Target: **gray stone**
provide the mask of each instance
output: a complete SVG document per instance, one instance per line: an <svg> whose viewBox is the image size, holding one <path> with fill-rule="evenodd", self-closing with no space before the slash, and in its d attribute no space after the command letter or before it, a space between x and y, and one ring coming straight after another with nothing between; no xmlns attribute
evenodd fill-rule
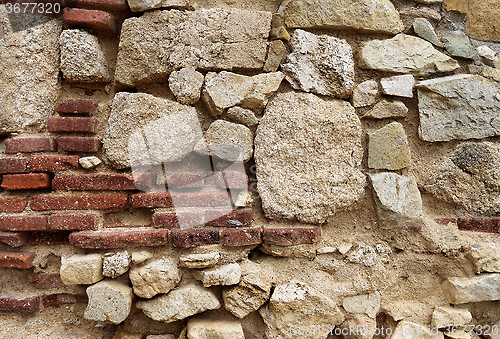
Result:
<svg viewBox="0 0 500 339"><path fill-rule="evenodd" d="M416 18L413 24L413 28L416 34L420 37L426 40L434 45L438 47L443 47L443 43L440 41L435 32L434 28L427 19L423 18Z"/></svg>
<svg viewBox="0 0 500 339"><path fill-rule="evenodd" d="M500 274L493 273L491 274L481 274L471 278L451 277L446 280L443 284L443 289L445 292L449 302L453 304L460 304L473 302L492 301L500 300L500 289L497 287L500 286Z"/></svg>
<svg viewBox="0 0 500 339"><path fill-rule="evenodd" d="M356 86L352 94L352 99L351 101L353 106L357 108L359 107L363 107L371 105L375 103L377 99L378 95L378 83L374 80L368 80L363 82Z"/></svg>
<svg viewBox="0 0 500 339"><path fill-rule="evenodd" d="M98 158L94 156L89 156L91 157L83 157L79 159L79 163L82 167L86 169L90 169L96 167L103 162Z"/></svg>
<svg viewBox="0 0 500 339"><path fill-rule="evenodd" d="M62 256L61 261L60 275L62 280L65 285L88 284L93 284L103 279L102 268L102 257L98 254L91 254L85 255L75 255L66 258Z"/></svg>
<svg viewBox="0 0 500 339"><path fill-rule="evenodd" d="M287 49L283 42L279 40L276 40L269 43L268 53L265 64L263 68L263 72L273 72L277 71L281 63L284 59L287 54Z"/></svg>
<svg viewBox="0 0 500 339"><path fill-rule="evenodd" d="M193 276L198 280L202 282L204 287L208 287L216 285L235 285L239 283L241 278L241 272L240 265L236 263L231 263L233 264L223 265L219 267L215 267L202 270L198 270L193 272Z"/></svg>
<svg viewBox="0 0 500 339"><path fill-rule="evenodd" d="M443 328L455 326L459 327L461 326L468 325L472 320L472 314L466 309L462 309L445 306L441 306L435 308L432 315L431 324L431 328Z"/></svg>
<svg viewBox="0 0 500 339"><path fill-rule="evenodd" d="M487 272L500 273L500 246L492 242L484 242L480 243L477 243L471 246L468 251L466 255L468 259L472 261L472 262L476 268L476 273Z"/></svg>
<svg viewBox="0 0 500 339"><path fill-rule="evenodd" d="M181 281L181 274L175 262L174 263L171 259L163 258L162 259L153 261L143 266L131 268L129 275L135 294L142 298L151 298L158 294L163 294L167 293L175 287Z"/></svg>
<svg viewBox="0 0 500 339"><path fill-rule="evenodd" d="M277 94L269 103L257 130L255 141L255 154L258 190L262 200L262 205L266 216L275 219L297 219L304 222L317 223L325 222L332 215L347 208L360 198L364 193L366 182L365 177L359 168L363 153L361 142L361 126L360 121L353 108L348 102L336 100L325 100L308 93L289 92Z"/></svg>
<svg viewBox="0 0 500 339"><path fill-rule="evenodd" d="M115 78L117 82L125 86L134 87L139 83L158 82L166 82L170 73L181 68L191 66L201 70L218 69L222 70L245 69L261 69L264 65L267 49L267 41L269 34L272 15L268 12L251 11L238 9L226 10L218 9L201 9L195 12L172 10L158 10L145 12L142 16L126 19L122 25Z"/></svg>
<svg viewBox="0 0 500 339"><path fill-rule="evenodd" d="M132 289L122 282L112 280L110 281L103 281L87 288L88 304L84 314L85 319L97 321L109 321L115 324L118 324L124 321L128 316L131 310L132 300L133 296Z"/></svg>
<svg viewBox="0 0 500 339"><path fill-rule="evenodd" d="M245 339L245 337L241 323L239 321L231 320L221 320L199 319L194 319L188 320L187 329L187 337L190 339L210 339L214 338L221 339Z"/></svg>
<svg viewBox="0 0 500 339"><path fill-rule="evenodd" d="M423 81L415 86L418 90L420 119L419 132L420 137L426 141L447 141L457 139L478 139L486 137L500 135L500 84L489 80L477 75L460 74L441 78Z"/></svg>
<svg viewBox="0 0 500 339"><path fill-rule="evenodd" d="M378 313L380 309L381 301L381 295L378 291L373 293L353 296L344 298L342 304L343 307L347 312L355 314L358 313L363 313L368 315L369 317L374 318Z"/></svg>
<svg viewBox="0 0 500 339"><path fill-rule="evenodd" d="M293 88L318 94L343 98L349 97L354 86L354 79L355 75L352 49L346 40L333 37L326 35L317 35L299 29L294 32L290 41L292 52L287 58L287 63L280 65L286 76L286 80L290 83Z"/></svg>
<svg viewBox="0 0 500 339"><path fill-rule="evenodd" d="M196 103L200 99L201 91L204 81L204 76L200 73L195 70L194 67L185 67L178 71L175 71L171 73L168 80L170 89L176 97L177 101L183 104L188 105Z"/></svg>
<svg viewBox="0 0 500 339"><path fill-rule="evenodd" d="M443 333L435 330L433 331L427 326L419 324L404 320L398 323L397 327L393 330L393 335L389 337L392 339L443 339L444 337Z"/></svg>
<svg viewBox="0 0 500 339"><path fill-rule="evenodd" d="M362 116L362 118L382 119L389 118L396 118L407 117L408 109L404 103L399 101L392 101L382 100L376 104L372 109Z"/></svg>
<svg viewBox="0 0 500 339"><path fill-rule="evenodd" d="M227 112L222 115L221 118L236 123L245 125L248 127L253 127L257 125L259 121L254 112L250 110L242 108L238 106L228 108Z"/></svg>
<svg viewBox="0 0 500 339"><path fill-rule="evenodd" d="M444 35L441 40L444 42L444 46L447 51L453 56L469 59L475 59L478 55L477 49L473 47L469 39L465 33L461 31L456 31L452 32L449 32Z"/></svg>
<svg viewBox="0 0 500 339"><path fill-rule="evenodd" d="M381 71L403 73L411 73L415 75L425 75L437 72L450 72L460 67L457 61L440 52L433 47L432 44L420 38L399 33L396 37L384 40L374 40L367 42L361 44L358 52L359 64L362 68L372 69Z"/></svg>
<svg viewBox="0 0 500 339"><path fill-rule="evenodd" d="M404 97L413 98L413 90L415 83L414 77L410 74L405 74L407 75L402 75L385 78L382 78L380 81L382 92L387 95L397 96Z"/></svg>
<svg viewBox="0 0 500 339"><path fill-rule="evenodd" d="M409 166L411 162L410 147L402 124L397 122L393 122L378 130L368 133L368 167L378 169L398 170Z"/></svg>
<svg viewBox="0 0 500 339"><path fill-rule="evenodd" d="M127 272L130 266L131 262L131 258L127 251L123 251L121 252L113 253L104 256L103 261L103 275L105 276L114 278L123 274Z"/></svg>
<svg viewBox="0 0 500 339"><path fill-rule="evenodd" d="M251 272L243 276L240 283L236 286L228 288L223 290L223 299L225 308L238 318L244 318L250 313L258 310L269 298L271 287L271 283L266 276L258 272Z"/></svg>
<svg viewBox="0 0 500 339"><path fill-rule="evenodd" d="M220 252L211 252L207 253L194 254L184 255L180 255L180 266L190 268L206 268L215 266L220 260Z"/></svg>

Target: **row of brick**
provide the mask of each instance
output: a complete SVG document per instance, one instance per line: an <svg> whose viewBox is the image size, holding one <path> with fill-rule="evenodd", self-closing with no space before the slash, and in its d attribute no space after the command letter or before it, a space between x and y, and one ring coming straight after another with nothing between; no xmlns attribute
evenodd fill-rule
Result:
<svg viewBox="0 0 500 339"><path fill-rule="evenodd" d="M101 141L99 138L91 137L75 137L61 136L57 138L51 137L43 137L21 138L11 138L5 140L5 153L9 154L22 153L47 152L57 152L58 146L62 151L69 152L83 152L87 153L92 152L98 152L101 147Z"/></svg>
<svg viewBox="0 0 500 339"><path fill-rule="evenodd" d="M70 170L80 169L79 161L80 157L75 155L61 156L34 155L29 158L4 158L0 159L0 174L24 173L33 172L54 172Z"/></svg>
<svg viewBox="0 0 500 339"><path fill-rule="evenodd" d="M472 231L490 233L500 233L500 218L436 218L434 221L440 224L446 225L451 222L457 224L459 230L466 231Z"/></svg>
<svg viewBox="0 0 500 339"><path fill-rule="evenodd" d="M75 295L62 293L54 293L37 296L25 297L20 295L7 293L2 293L0 296L0 311L15 311L23 313L32 313L38 310L42 304L45 307L53 307L68 304L75 303L77 299Z"/></svg>

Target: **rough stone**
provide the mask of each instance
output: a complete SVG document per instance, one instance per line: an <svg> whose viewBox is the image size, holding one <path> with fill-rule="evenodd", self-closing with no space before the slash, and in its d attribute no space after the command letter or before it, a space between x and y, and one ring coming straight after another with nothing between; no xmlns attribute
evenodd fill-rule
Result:
<svg viewBox="0 0 500 339"><path fill-rule="evenodd" d="M355 314L355 315L347 319L338 327L341 333L347 333L342 335L342 339L372 339L375 333L376 329L376 321L363 314Z"/></svg>
<svg viewBox="0 0 500 339"><path fill-rule="evenodd" d="M293 88L308 92L324 95L345 98L349 97L354 86L354 79L355 75L352 49L346 40L340 39L326 35L317 35L299 29L294 32L290 41L290 45L292 52L287 57L287 62L281 65L281 68L285 74L287 80Z"/></svg>
<svg viewBox="0 0 500 339"><path fill-rule="evenodd" d="M221 118L235 123L242 124L248 127L253 127L257 125L259 121L254 112L248 109L245 109L238 106L228 108L227 112L222 115Z"/></svg>
<svg viewBox="0 0 500 339"><path fill-rule="evenodd" d="M397 327L394 329L393 334L389 339L443 339L444 337L443 333L438 331L431 331L428 326L422 325L405 320L398 323Z"/></svg>
<svg viewBox="0 0 500 339"><path fill-rule="evenodd" d="M477 49L473 47L469 39L466 34L461 31L455 31L453 32L449 32L444 35L441 40L444 42L445 49L453 56L469 59L475 59L478 54Z"/></svg>
<svg viewBox="0 0 500 339"><path fill-rule="evenodd" d="M492 273L490 274L481 274L471 278L449 277L443 284L443 289L445 292L450 303L455 304L460 304L473 302L490 301L500 300L500 291L498 287L500 283L500 274Z"/></svg>
<svg viewBox="0 0 500 339"><path fill-rule="evenodd" d="M122 85L133 87L140 83L155 82L166 82L170 73L181 68L191 66L201 70L219 69L223 70L244 69L261 69L264 65L267 49L267 43L272 15L268 12L252 11L235 9L228 10L218 9L202 9L193 12L173 10L153 11L147 11L140 17L134 17L125 20L122 26L117 60L116 81Z"/></svg>
<svg viewBox="0 0 500 339"><path fill-rule="evenodd" d="M91 157L83 157L79 159L79 163L82 167L86 169L90 169L96 167L103 162L98 158L94 156L89 156Z"/></svg>
<svg viewBox="0 0 500 339"><path fill-rule="evenodd" d="M241 192L240 192L236 198L235 203L234 201L234 206L237 208L251 207L253 202L253 198L250 192L249 192L245 190Z"/></svg>
<svg viewBox="0 0 500 339"><path fill-rule="evenodd" d="M234 285L239 283L241 278L241 272L240 265L236 263L225 265L219 267L215 267L193 272L194 277L202 282L204 287L208 287L216 285Z"/></svg>
<svg viewBox="0 0 500 339"><path fill-rule="evenodd" d="M345 297L343 300L342 305L345 310L350 313L356 314L357 313L362 313L367 314L370 318L375 318L379 311L381 302L381 294L378 292L368 294L360 295L349 297Z"/></svg>
<svg viewBox="0 0 500 339"><path fill-rule="evenodd" d="M467 14L468 4L469 0L444 0L444 4L443 8L447 11L455 11L459 12L463 14Z"/></svg>
<svg viewBox="0 0 500 339"><path fill-rule="evenodd" d="M219 263L220 257L220 252L210 252L208 253L204 253L184 255L180 256L180 266L190 268L198 268L196 269L212 267Z"/></svg>
<svg viewBox="0 0 500 339"><path fill-rule="evenodd" d="M171 334L163 334L161 335L149 335L145 338L148 339L176 339L175 335Z"/></svg>
<svg viewBox="0 0 500 339"><path fill-rule="evenodd" d="M328 254L335 253L337 249L334 247L330 246L326 246L324 247L318 248L316 252L317 252L317 255L324 254Z"/></svg>
<svg viewBox="0 0 500 339"><path fill-rule="evenodd" d="M118 324L124 321L128 316L131 310L133 294L132 289L122 282L112 280L110 281L103 281L91 286L86 289L89 301L84 314L85 319L97 321L109 321L115 324Z"/></svg>
<svg viewBox="0 0 500 339"><path fill-rule="evenodd" d="M130 266L131 262L131 258L127 251L121 251L123 252L112 253L109 255L105 255L103 259L103 275L109 277L115 278L127 272Z"/></svg>
<svg viewBox="0 0 500 339"><path fill-rule="evenodd" d="M141 12L159 7L162 1L163 0L127 0L129 7L132 12Z"/></svg>
<svg viewBox="0 0 500 339"><path fill-rule="evenodd" d="M435 49L432 44L420 38L399 33L396 37L384 40L374 40L367 42L361 44L358 54L359 60L359 65L363 68L373 69L381 71L403 73L411 73L415 75L425 75L437 72L450 72L460 67L458 62Z"/></svg>
<svg viewBox="0 0 500 339"><path fill-rule="evenodd" d="M142 263L151 258L152 258L152 254L146 251L132 251L131 254L131 259L133 264L138 264Z"/></svg>
<svg viewBox="0 0 500 339"><path fill-rule="evenodd" d="M89 254L87 255L74 255L68 258L62 257L61 260L61 264L60 273L61 279L65 285L88 284L93 284L103 279L102 268L102 257L98 254Z"/></svg>
<svg viewBox="0 0 500 339"><path fill-rule="evenodd" d="M415 178L402 176L394 173L377 173L375 174L368 174L371 180L378 219L384 228L401 227L415 225L421 225L423 217L422 202Z"/></svg>
<svg viewBox="0 0 500 339"><path fill-rule="evenodd" d="M64 30L60 36L59 41L61 52L61 70L66 81L73 82L83 82L87 83L98 82L109 82L111 78L108 67L105 55L97 38L97 37L83 30L77 29L71 29L69 30Z"/></svg>
<svg viewBox="0 0 500 339"><path fill-rule="evenodd" d="M482 138L491 136L500 135L500 84L477 75L461 74L423 81L415 86L418 90L420 123L419 128L419 135L423 140L432 142L437 141L447 141L455 139L461 139Z"/></svg>
<svg viewBox="0 0 500 339"><path fill-rule="evenodd" d="M179 103L166 99L161 99L145 93L123 93L116 94L110 105L111 113L103 140L103 149L109 163L116 168L121 169L133 166L157 164L179 161L192 151L195 144L202 136L201 128L195 108L178 104Z"/></svg>
<svg viewBox="0 0 500 339"><path fill-rule="evenodd" d="M289 246L283 246L272 244L267 243L263 243L259 248L262 252L269 255L278 257L299 258L306 258L312 261L316 256L317 244L304 244Z"/></svg>
<svg viewBox="0 0 500 339"><path fill-rule="evenodd" d="M126 330L121 326L119 326L116 331L114 337L113 335L113 339L142 339L142 334L140 333L130 332Z"/></svg>
<svg viewBox="0 0 500 339"><path fill-rule="evenodd" d="M352 94L352 105L357 108L359 107L363 107L371 105L375 103L377 99L378 95L378 83L374 80L369 80L363 82L356 86Z"/></svg>
<svg viewBox="0 0 500 339"><path fill-rule="evenodd" d="M134 293L138 296L144 298L151 298L158 294L163 294L167 293L175 287L181 281L181 274L175 262L174 263L171 259L163 258L162 259L153 261L143 266L131 268L129 276L133 286Z"/></svg>
<svg viewBox="0 0 500 339"><path fill-rule="evenodd" d="M466 28L467 32L471 38L482 40L491 40L500 41L500 31L498 28L498 19L500 16L500 0L490 0L486 1L476 0L468 0L467 9L467 13Z"/></svg>
<svg viewBox="0 0 500 339"><path fill-rule="evenodd" d="M496 53L492 49L485 45L484 45L477 47L478 55L483 58L487 60L487 61L494 62Z"/></svg>
<svg viewBox="0 0 500 339"><path fill-rule="evenodd" d="M263 72L273 72L277 71L281 63L287 54L287 49L283 42L279 40L276 40L269 43L268 52L265 64L263 68Z"/></svg>
<svg viewBox="0 0 500 339"><path fill-rule="evenodd" d="M472 261L472 262L476 268L476 273L487 272L500 273L500 246L499 246L493 242L484 242L482 243L477 243L471 246L468 251L466 255L468 259Z"/></svg>
<svg viewBox="0 0 500 339"><path fill-rule="evenodd" d="M241 323L235 320L221 320L199 319L189 319L187 326L187 337L190 339L208 339L212 338L223 339L245 339L245 337Z"/></svg>
<svg viewBox="0 0 500 339"><path fill-rule="evenodd" d="M368 167L378 169L398 170L409 166L411 162L410 147L402 124L397 122L393 122L378 130L368 133Z"/></svg>
<svg viewBox="0 0 500 339"><path fill-rule="evenodd" d="M208 289L204 287L199 283L189 283L189 284L176 288L166 295L162 295L146 301L141 301L136 304L138 308L142 309L146 315L154 320L168 323L183 319L198 313L206 311L220 308L221 304L215 295Z"/></svg>
<svg viewBox="0 0 500 339"><path fill-rule="evenodd" d="M178 71L175 71L171 73L168 79L169 87L172 92L175 96L178 102L182 104L188 105L193 104L199 101L202 87L204 82L204 77L201 73L196 71L194 67L185 67Z"/></svg>
<svg viewBox="0 0 500 339"><path fill-rule="evenodd" d="M271 288L271 284L268 278L264 275L258 272L254 272L243 275L240 283L236 286L228 288L223 290L223 299L225 308L238 318L244 318L250 313L259 309L269 298Z"/></svg>
<svg viewBox="0 0 500 339"><path fill-rule="evenodd" d="M432 315L431 324L431 328L443 328L447 327L468 325L472 320L472 314L466 309L461 309L445 306L440 306L435 308Z"/></svg>
<svg viewBox="0 0 500 339"><path fill-rule="evenodd" d="M282 13L285 25L290 28L309 28L332 29L353 29L365 32L396 34L403 30L403 24L400 19L397 11L391 1L385 0L346 0L341 2L332 0L315 0L311 1L299 0L289 0L282 3L277 12Z"/></svg>
<svg viewBox="0 0 500 339"><path fill-rule="evenodd" d="M347 256L347 260L354 263L361 264L368 267L372 267L376 264L378 260L378 256L374 248L368 245L364 244L360 244Z"/></svg>
<svg viewBox="0 0 500 339"><path fill-rule="evenodd" d="M406 117L408 113L408 109L404 103L399 101L392 101L382 100L377 103L372 109L362 116L362 118L382 119L389 118L397 118Z"/></svg>
<svg viewBox="0 0 500 339"><path fill-rule="evenodd" d="M255 143L255 157L257 168L257 185L265 214L268 218L279 219L289 219L296 218L301 221L316 223L322 222L335 213L345 209L359 199L364 193L366 179L358 167L361 162L363 151L361 144L361 128L359 119L348 102L335 100L324 100L312 94L291 92L277 94L267 107L258 128Z"/></svg>
<svg viewBox="0 0 500 339"><path fill-rule="evenodd" d="M437 36L433 26L431 24L427 19L423 18L416 18L413 24L413 28L416 34L420 37L426 40L434 45L438 47L443 47L443 43L441 42Z"/></svg>
<svg viewBox="0 0 500 339"><path fill-rule="evenodd" d="M382 92L387 95L397 96L404 97L413 98L413 89L415 84L415 80L412 74L406 74L408 75L392 76L394 77L382 78L380 81Z"/></svg>

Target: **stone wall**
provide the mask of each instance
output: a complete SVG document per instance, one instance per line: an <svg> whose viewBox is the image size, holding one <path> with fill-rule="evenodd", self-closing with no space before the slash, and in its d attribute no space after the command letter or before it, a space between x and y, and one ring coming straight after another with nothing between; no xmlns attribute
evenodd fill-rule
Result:
<svg viewBox="0 0 500 339"><path fill-rule="evenodd" d="M499 0L290 0L278 1L166 0L64 0L57 15L16 13L16 1L0 0L0 287L0 338L190 338L285 338L498 338L500 313L500 166L500 37Z"/></svg>

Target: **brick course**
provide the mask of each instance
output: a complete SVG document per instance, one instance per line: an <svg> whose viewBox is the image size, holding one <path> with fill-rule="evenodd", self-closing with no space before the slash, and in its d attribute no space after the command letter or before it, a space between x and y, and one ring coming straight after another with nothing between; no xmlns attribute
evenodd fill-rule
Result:
<svg viewBox="0 0 500 339"><path fill-rule="evenodd" d="M114 17L109 13L99 10L91 10L75 8L64 8L63 20L65 24L71 27L87 28L96 32L99 33L114 35L117 33L117 27Z"/></svg>
<svg viewBox="0 0 500 339"><path fill-rule="evenodd" d="M23 298L11 295L3 292L0 296L0 311L16 311L24 313L31 313L35 311L39 308L40 302L40 297L36 296L33 297Z"/></svg>
<svg viewBox="0 0 500 339"><path fill-rule="evenodd" d="M54 230L95 230L98 228L99 220L99 216L95 214L54 214L49 216L48 221L49 225L49 229Z"/></svg>
<svg viewBox="0 0 500 339"><path fill-rule="evenodd" d="M53 152L57 151L56 141L55 138L49 137L41 137L39 138L19 138L7 139L5 142L5 153L21 153L42 152L46 151Z"/></svg>
<svg viewBox="0 0 500 339"><path fill-rule="evenodd" d="M30 232L30 236L28 242L29 245L69 245L69 239L70 231L59 231L55 232Z"/></svg>
<svg viewBox="0 0 500 339"><path fill-rule="evenodd" d="M216 229L192 229L188 230L172 230L171 232L172 246L178 248L190 248L200 246L204 246L208 245L219 244L219 231Z"/></svg>
<svg viewBox="0 0 500 339"><path fill-rule="evenodd" d="M6 212L10 213L17 212L22 212L27 207L28 203L28 198L26 197L6 197L4 198L0 198L0 212Z"/></svg>
<svg viewBox="0 0 500 339"><path fill-rule="evenodd" d="M120 231L98 232L89 232L85 231L72 233L69 238L71 244L77 247L89 249L102 249L119 247L132 245L153 247L160 246L164 246L168 245L168 238L169 240L168 230L140 230L136 231Z"/></svg>
<svg viewBox="0 0 500 339"><path fill-rule="evenodd" d="M51 188L51 180L50 176L46 173L31 173L27 174L14 174L4 175L1 187L6 190L16 190L39 189Z"/></svg>
<svg viewBox="0 0 500 339"><path fill-rule="evenodd" d="M51 183L54 190L77 190L84 191L93 190L97 191L102 190L136 190L141 187L152 187L152 178L151 174L142 174L138 175L126 174L101 173L97 174L65 175L56 176Z"/></svg>
<svg viewBox="0 0 500 339"><path fill-rule="evenodd" d="M492 233L500 233L500 218L459 218L457 221L458 229L461 230L481 232Z"/></svg>
<svg viewBox="0 0 500 339"><path fill-rule="evenodd" d="M205 222L206 226L217 227L248 227L252 225L252 220L253 214L251 209L239 209L237 210L209 210L205 211Z"/></svg>
<svg viewBox="0 0 500 339"><path fill-rule="evenodd" d="M12 252L0 251L0 267L9 268L28 269L33 267L32 263L35 257L35 254L31 252Z"/></svg>
<svg viewBox="0 0 500 339"><path fill-rule="evenodd" d="M320 228L316 227L310 228L263 228L263 241L268 244L276 245L281 246L291 246L303 244L311 244L319 242L321 239L321 232Z"/></svg>
<svg viewBox="0 0 500 339"><path fill-rule="evenodd" d="M3 158L5 159L0 159L0 174L9 173L24 173L28 172L28 159L20 158Z"/></svg>
<svg viewBox="0 0 500 339"><path fill-rule="evenodd" d="M79 162L79 156L51 156L42 155L38 156L32 156L29 160L29 165L30 169L34 172L53 172L71 170L80 168Z"/></svg>
<svg viewBox="0 0 500 339"><path fill-rule="evenodd" d="M60 102L56 109L59 114L80 114L88 116L92 114L98 103L96 100L90 99L65 99Z"/></svg>
<svg viewBox="0 0 500 339"><path fill-rule="evenodd" d="M37 211L60 210L84 210L88 209L93 210L104 210L118 208L128 208L128 194L98 194L96 195L80 195L58 196L32 196L30 204L31 209Z"/></svg>
<svg viewBox="0 0 500 339"><path fill-rule="evenodd" d="M40 274L36 274L32 273L27 275L27 281L37 288L42 289L46 289L63 288L67 286L62 282L60 275L57 273Z"/></svg>
<svg viewBox="0 0 500 339"><path fill-rule="evenodd" d="M97 120L93 118L83 117L49 117L47 120L47 127L48 131L53 132L76 132L95 133L97 125Z"/></svg>
<svg viewBox="0 0 500 339"><path fill-rule="evenodd" d="M27 232L0 232L0 243L6 244L7 245L11 247L19 247L25 245L28 241L29 237L29 233Z"/></svg>
<svg viewBox="0 0 500 339"><path fill-rule="evenodd" d="M98 152L101 147L101 143L100 139L91 137L57 137L57 144L61 150L68 152Z"/></svg>
<svg viewBox="0 0 500 339"><path fill-rule="evenodd" d="M202 214L195 212L177 212L175 213L155 213L152 218L154 226L157 228L177 228L181 226L186 227L193 227L198 226L202 224Z"/></svg>
<svg viewBox="0 0 500 339"><path fill-rule="evenodd" d="M22 231L43 230L47 229L47 216L40 215L32 216L22 215L24 216L8 216L2 215L0 218L0 230L9 231Z"/></svg>
<svg viewBox="0 0 500 339"><path fill-rule="evenodd" d="M262 235L261 228L244 228L238 229L231 228L222 230L221 235L220 241L222 245L230 247L244 246L260 244L262 241Z"/></svg>

